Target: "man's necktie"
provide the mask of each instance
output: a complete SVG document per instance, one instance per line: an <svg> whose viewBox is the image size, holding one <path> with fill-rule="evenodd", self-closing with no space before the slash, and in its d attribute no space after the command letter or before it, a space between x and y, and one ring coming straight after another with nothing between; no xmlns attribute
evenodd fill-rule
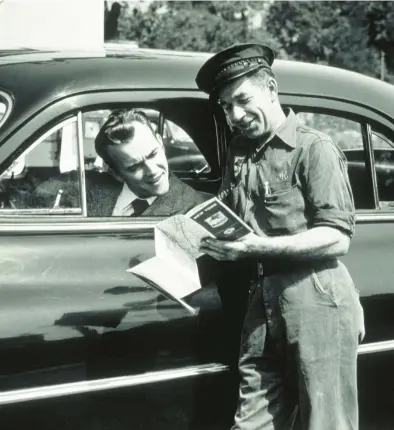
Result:
<svg viewBox="0 0 394 430"><path fill-rule="evenodd" d="M149 204L146 199L140 199L136 198L138 199L133 200L131 204L131 207L132 205L134 212L130 215L133 216L138 216L142 214L149 206Z"/></svg>

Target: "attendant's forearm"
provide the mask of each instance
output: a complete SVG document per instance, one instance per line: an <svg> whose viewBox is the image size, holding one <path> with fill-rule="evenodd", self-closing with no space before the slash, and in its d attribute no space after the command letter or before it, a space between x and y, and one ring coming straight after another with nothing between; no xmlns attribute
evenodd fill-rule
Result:
<svg viewBox="0 0 394 430"><path fill-rule="evenodd" d="M347 253L350 241L350 238L344 233L334 228L322 226L323 227L316 227L301 233L289 236L270 237L269 240L265 239L261 239L260 248L258 242L256 245L256 254L260 257L281 257L295 259L317 259L338 257Z"/></svg>

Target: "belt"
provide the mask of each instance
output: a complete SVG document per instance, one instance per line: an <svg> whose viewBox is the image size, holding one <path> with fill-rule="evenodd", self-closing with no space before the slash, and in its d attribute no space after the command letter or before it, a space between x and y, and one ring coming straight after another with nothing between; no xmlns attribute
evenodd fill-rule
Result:
<svg viewBox="0 0 394 430"><path fill-rule="evenodd" d="M293 273L302 270L313 270L317 272L324 269L337 267L339 261L335 258L329 259L307 261L282 260L266 260L257 262L256 273L257 278L270 276L274 276L289 273Z"/></svg>

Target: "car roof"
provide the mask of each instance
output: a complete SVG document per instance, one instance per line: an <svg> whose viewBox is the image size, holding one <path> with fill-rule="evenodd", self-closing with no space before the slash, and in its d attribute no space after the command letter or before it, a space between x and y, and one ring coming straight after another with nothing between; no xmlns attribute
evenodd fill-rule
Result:
<svg viewBox="0 0 394 430"><path fill-rule="evenodd" d="M204 53L135 48L108 43L105 48L94 51L65 51L24 49L0 51L0 89L12 94L15 103L14 110L7 121L32 114L55 100L74 94L92 91L135 89L169 89L198 91L194 79L200 67L212 54ZM327 66L277 59L273 68L278 80L280 94L306 95L319 97L323 96L365 105L373 105L376 110L394 118L394 86L358 73Z"/></svg>

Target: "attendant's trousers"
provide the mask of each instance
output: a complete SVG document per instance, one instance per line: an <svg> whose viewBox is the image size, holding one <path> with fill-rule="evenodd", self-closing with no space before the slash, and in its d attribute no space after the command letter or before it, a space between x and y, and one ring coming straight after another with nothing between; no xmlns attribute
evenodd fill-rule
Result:
<svg viewBox="0 0 394 430"><path fill-rule="evenodd" d="M316 265L261 277L252 291L241 338L239 368L241 380L239 392L239 401L232 430L292 430L297 411L302 430L358 430L357 371L357 352L360 334L363 324L363 313L358 293L345 266L336 260L329 260Z"/></svg>

